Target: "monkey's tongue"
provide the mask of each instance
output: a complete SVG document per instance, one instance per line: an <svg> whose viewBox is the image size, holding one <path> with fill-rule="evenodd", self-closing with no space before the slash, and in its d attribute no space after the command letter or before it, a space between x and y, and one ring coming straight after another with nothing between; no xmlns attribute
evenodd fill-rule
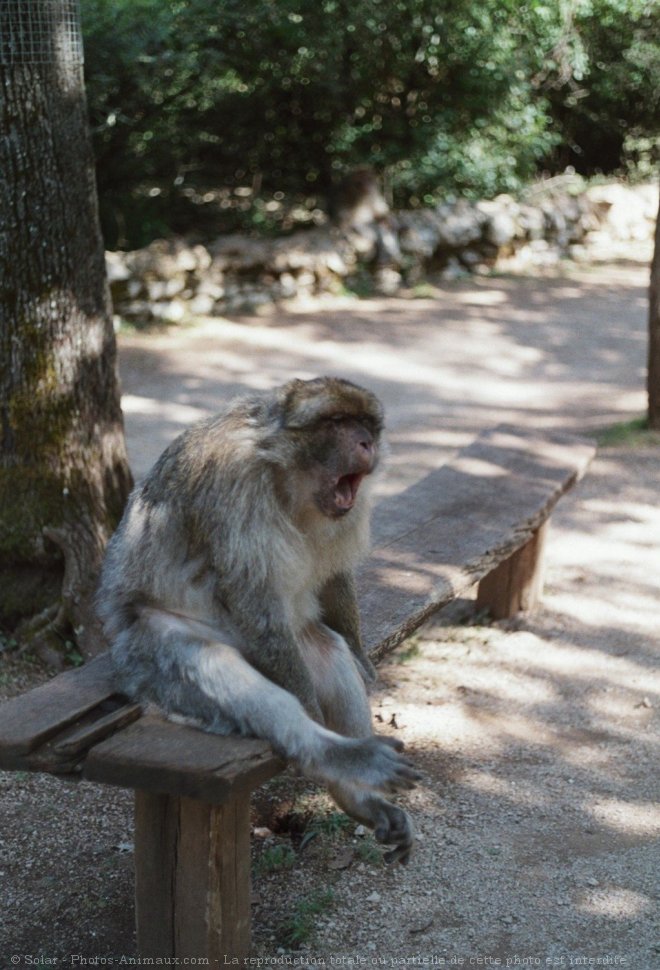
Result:
<svg viewBox="0 0 660 970"><path fill-rule="evenodd" d="M361 481L364 476L361 474L352 474L341 477L338 481L335 487L335 503L338 509L344 510L348 510L352 508L355 502Z"/></svg>

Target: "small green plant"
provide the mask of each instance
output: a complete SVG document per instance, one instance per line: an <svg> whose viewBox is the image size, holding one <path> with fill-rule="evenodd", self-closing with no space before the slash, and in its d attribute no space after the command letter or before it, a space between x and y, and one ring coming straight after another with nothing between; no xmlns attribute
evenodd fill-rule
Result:
<svg viewBox="0 0 660 970"><path fill-rule="evenodd" d="M350 818L342 812L331 812L313 820L309 827L309 830L325 836L335 837L345 833L348 828L353 824Z"/></svg>
<svg viewBox="0 0 660 970"><path fill-rule="evenodd" d="M331 889L317 891L299 900L294 909L292 916L279 926L278 936L283 946L295 947L309 941L314 934L316 918L330 907L334 901L334 894Z"/></svg>
<svg viewBox="0 0 660 970"><path fill-rule="evenodd" d="M255 863L255 875L261 875L268 874L279 870L291 868L296 862L296 854L290 846L279 844L265 849Z"/></svg>
<svg viewBox="0 0 660 970"><path fill-rule="evenodd" d="M420 643L418 639L409 639L405 647L395 655L395 659L398 664L405 664L410 662L421 655Z"/></svg>
<svg viewBox="0 0 660 970"><path fill-rule="evenodd" d="M384 865L383 853L371 838L367 838L359 842L356 850L356 854L359 860L370 865L380 866Z"/></svg>
<svg viewBox="0 0 660 970"><path fill-rule="evenodd" d="M9 635L1 634L0 632L0 653L2 653L16 650L18 648L18 644L15 638Z"/></svg>
<svg viewBox="0 0 660 970"><path fill-rule="evenodd" d="M74 642L67 640L64 644L65 657L68 664L72 667L79 667L84 663L84 659Z"/></svg>
<svg viewBox="0 0 660 970"><path fill-rule="evenodd" d="M440 294L439 289L427 281L423 281L414 285L412 292L413 299L432 299L437 298Z"/></svg>
<svg viewBox="0 0 660 970"><path fill-rule="evenodd" d="M618 423L602 430L597 436L597 442L600 447L655 445L660 444L660 432L649 430L647 417L643 416L627 422Z"/></svg>

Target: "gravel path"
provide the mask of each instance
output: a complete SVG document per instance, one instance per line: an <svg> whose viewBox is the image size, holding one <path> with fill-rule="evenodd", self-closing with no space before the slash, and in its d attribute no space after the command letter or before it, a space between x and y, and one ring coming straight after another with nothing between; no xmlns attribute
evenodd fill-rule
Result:
<svg viewBox="0 0 660 970"><path fill-rule="evenodd" d="M660 827L658 753L660 694L658 616L660 446L630 444L601 450L585 482L558 505L548 550L547 592L542 612L513 624L479 626L467 601L440 615L381 670L382 685L373 702L378 719L395 726L425 774L424 783L407 800L419 826L417 854L407 869L380 866L370 838L342 824L327 802L298 779L276 779L277 811L268 797L258 798L255 849L255 952L270 960L286 963L293 933L307 938L296 951L298 963L332 966L621 966L650 970L660 959L657 907ZM557 278L493 278L444 286L435 299L347 302L273 318L218 322L161 335L123 337L121 351L129 446L135 468L140 475L177 431L239 390L324 371L341 373L373 387L387 403L392 451L388 489L400 489L483 428L501 421L588 431L631 418L644 410L646 267L632 263L570 269ZM70 787L47 777L0 774L2 910L0 914L0 966L86 965L133 956L131 802L128 793L86 784ZM0 669L0 693L12 694L45 674L8 658ZM319 837L301 839L299 821L313 813Z"/></svg>

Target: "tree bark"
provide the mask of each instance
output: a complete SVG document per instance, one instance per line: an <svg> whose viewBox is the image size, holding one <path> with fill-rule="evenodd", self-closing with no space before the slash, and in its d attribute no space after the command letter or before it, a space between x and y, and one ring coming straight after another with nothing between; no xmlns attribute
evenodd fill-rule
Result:
<svg viewBox="0 0 660 970"><path fill-rule="evenodd" d="M660 208L656 224L654 253L651 270L649 301L649 347L647 384L648 390L648 424L651 429L660 430Z"/></svg>
<svg viewBox="0 0 660 970"><path fill-rule="evenodd" d="M0 44L0 617L6 629L31 616L38 620L26 630L75 638L83 654L96 653L103 645L90 605L104 547L118 521L132 482L125 449L116 364L116 348L106 279L81 63L72 63L62 40L67 4L33 0L22 9L50 26L50 46L36 62L8 63L7 44ZM17 30L11 2L0 10L0 43Z"/></svg>

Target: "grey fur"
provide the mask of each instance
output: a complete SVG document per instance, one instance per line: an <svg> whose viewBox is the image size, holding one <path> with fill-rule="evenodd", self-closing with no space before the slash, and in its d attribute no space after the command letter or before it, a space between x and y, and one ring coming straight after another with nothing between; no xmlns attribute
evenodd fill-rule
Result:
<svg viewBox="0 0 660 970"><path fill-rule="evenodd" d="M394 740L373 735L365 682L373 678L373 669L362 647L352 572L368 549L372 470L377 466L382 420L382 407L371 393L334 377L292 382L267 395L237 399L225 413L191 428L172 443L132 495L119 528L108 547L98 594L98 608L111 648L120 688L131 697L156 703L164 712L220 734L237 732L264 738L308 774L328 784L336 800L350 814L373 827L379 840L394 847L385 858L407 861L413 841L409 816L383 798L383 793L412 788L418 776Z"/></svg>

